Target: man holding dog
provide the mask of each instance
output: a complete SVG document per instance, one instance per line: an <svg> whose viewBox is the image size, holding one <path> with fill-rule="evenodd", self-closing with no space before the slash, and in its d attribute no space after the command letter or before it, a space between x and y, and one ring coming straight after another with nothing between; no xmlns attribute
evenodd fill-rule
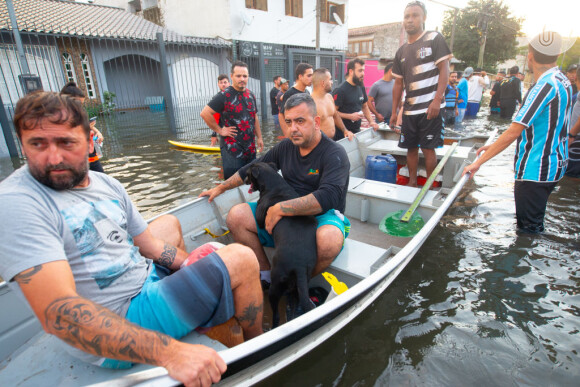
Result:
<svg viewBox="0 0 580 387"><path fill-rule="evenodd" d="M272 246L272 231L280 219L285 216L317 215L318 227L316 232L317 252L317 262L312 275L322 272L338 255L350 230L350 223L343 214L346 203L350 164L345 150L320 131L320 118L317 114L316 104L310 95L302 93L293 96L285 103L285 121L289 130L289 137L279 143L257 161L272 162L281 170L284 178L288 183L301 197L276 204L268 210L265 223L265 230L258 228L255 219L255 204L244 203L233 207L228 214L227 224L235 240L253 249L259 260L262 280L268 282L270 265L262 246ZM210 201L226 191L244 184L248 166L242 168L232 177L220 185L210 190L202 192L200 196L207 196Z"/></svg>
<svg viewBox="0 0 580 387"><path fill-rule="evenodd" d="M235 244L212 253L191 265L181 265L188 259L179 221L174 216L164 215L147 225L118 181L105 174L88 171L88 154L94 148L87 115L81 104L72 98L48 92L28 94L17 103L14 116L14 124L28 163L0 183L0 218L12 222L0 232L0 274L14 290L25 297L46 331L67 343L66 349L83 360L107 368L129 368L134 362L166 367L170 376L187 385L207 385L218 382L227 365L214 350L200 345L190 345L176 340L199 326L208 327L223 323L235 316L247 339L261 334L263 296L258 279L258 264L250 248Z"/></svg>

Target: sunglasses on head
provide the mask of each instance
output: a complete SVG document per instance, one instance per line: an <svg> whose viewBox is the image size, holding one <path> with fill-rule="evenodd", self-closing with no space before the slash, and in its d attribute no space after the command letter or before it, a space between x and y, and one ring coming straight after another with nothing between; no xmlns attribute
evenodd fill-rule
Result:
<svg viewBox="0 0 580 387"><path fill-rule="evenodd" d="M411 2L410 2L406 5L405 9L406 8L413 6L419 6L423 11L426 16L426 9L424 3L420 1L416 0Z"/></svg>

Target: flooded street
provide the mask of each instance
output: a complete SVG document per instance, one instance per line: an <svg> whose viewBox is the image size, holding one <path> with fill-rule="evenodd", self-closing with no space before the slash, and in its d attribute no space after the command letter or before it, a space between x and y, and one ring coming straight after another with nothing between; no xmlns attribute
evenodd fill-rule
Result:
<svg viewBox="0 0 580 387"><path fill-rule="evenodd" d="M461 385L578 385L580 370L580 180L563 178L548 202L545 233L538 236L518 235L515 230L512 169L514 150L513 145L481 168L474 180L468 183L452 207L408 266L377 301L351 324L306 357L263 382L264 386L306 386L421 385L438 386ZM165 129L152 129L137 141L105 130L104 167L109 174L120 180L146 219L197 197L202 190L212 187L221 180L218 174L221 163L219 154L207 155L177 149L167 143L168 139L189 140L182 136L169 135ZM482 116L457 130L483 133L498 127L505 130L507 123ZM279 140L270 123L264 123L264 139L268 149ZM0 163L0 179L11 172L10 160ZM209 135L196 142L209 145Z"/></svg>

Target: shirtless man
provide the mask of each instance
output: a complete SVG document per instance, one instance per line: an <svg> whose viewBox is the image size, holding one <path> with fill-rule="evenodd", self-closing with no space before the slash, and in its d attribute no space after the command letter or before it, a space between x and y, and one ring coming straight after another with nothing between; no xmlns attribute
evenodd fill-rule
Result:
<svg viewBox="0 0 580 387"><path fill-rule="evenodd" d="M349 141L352 141L354 134L346 129L342 120L337 111L332 97L329 93L332 88L332 78L330 72L325 68L320 68L314 71L312 79L312 85L313 89L311 95L316 104L318 116L320 116L320 127L323 133L331 139L333 139L337 128L342 131L345 137L348 137Z"/></svg>

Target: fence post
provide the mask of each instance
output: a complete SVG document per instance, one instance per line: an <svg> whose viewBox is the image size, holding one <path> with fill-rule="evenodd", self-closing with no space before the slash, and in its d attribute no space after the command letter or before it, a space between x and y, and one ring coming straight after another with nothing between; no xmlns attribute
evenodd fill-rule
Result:
<svg viewBox="0 0 580 387"><path fill-rule="evenodd" d="M173 104L171 88L170 80L163 36L163 33L159 32L156 35L159 46L160 62L162 81L164 86L166 106L168 115L170 128L172 133L176 133L176 127L175 114Z"/></svg>
<svg viewBox="0 0 580 387"><path fill-rule="evenodd" d="M19 156L15 140L11 129L10 122L6 113L3 102L0 95L0 125L2 129L4 137L9 153L10 157L19 157Z"/></svg>
<svg viewBox="0 0 580 387"><path fill-rule="evenodd" d="M263 43L259 42L259 57L260 67L259 65L260 73L260 81L261 93L262 115L262 119L263 121L267 120L268 116L268 100L265 79L265 68L263 50Z"/></svg>

